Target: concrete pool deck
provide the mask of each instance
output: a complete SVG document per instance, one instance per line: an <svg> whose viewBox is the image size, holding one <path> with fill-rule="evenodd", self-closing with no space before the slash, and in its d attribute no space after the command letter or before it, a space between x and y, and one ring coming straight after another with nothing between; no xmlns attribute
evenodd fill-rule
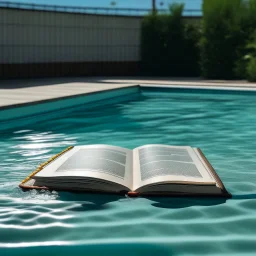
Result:
<svg viewBox="0 0 256 256"><path fill-rule="evenodd" d="M136 78L138 77L130 78L112 78L94 77L92 78L84 77L78 78L51 78L39 79L17 80L6 80L0 81L0 109L9 108L16 106L20 106L31 103L41 102L54 99L70 97L80 95L84 95L89 93L96 92L141 85L142 86L167 87L200 88L211 88L245 90L256 90L256 83L249 83L245 81L208 80L189 78Z"/></svg>

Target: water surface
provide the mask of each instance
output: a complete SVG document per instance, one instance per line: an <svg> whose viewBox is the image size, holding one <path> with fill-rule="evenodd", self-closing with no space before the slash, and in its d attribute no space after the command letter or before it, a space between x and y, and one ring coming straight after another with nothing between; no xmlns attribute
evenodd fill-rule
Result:
<svg viewBox="0 0 256 256"><path fill-rule="evenodd" d="M256 139L256 95L223 94L181 91L174 92L150 90L133 96L130 101L88 110L86 106L79 106L66 113L60 112L45 121L40 121L40 117L28 125L1 131L0 166L0 249L1 255L91 255L138 255L142 254L149 255L211 255L243 255L256 253ZM29 191L24 193L17 187L20 181L35 169L37 165L70 145L101 144L101 143L131 148L146 144L190 145L194 147L200 147L220 176L226 187L233 195L233 199L141 198L134 199L118 196Z"/></svg>

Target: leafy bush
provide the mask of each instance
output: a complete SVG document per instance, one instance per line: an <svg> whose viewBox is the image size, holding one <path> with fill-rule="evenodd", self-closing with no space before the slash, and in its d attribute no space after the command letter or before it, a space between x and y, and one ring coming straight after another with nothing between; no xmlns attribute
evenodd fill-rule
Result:
<svg viewBox="0 0 256 256"><path fill-rule="evenodd" d="M142 25L141 48L142 67L144 74L151 75L178 76L199 76L199 58L200 54L199 47L200 34L198 28L191 25L185 25L182 16L184 5L182 4L174 4L170 6L170 14L164 15L152 14L144 18Z"/></svg>
<svg viewBox="0 0 256 256"><path fill-rule="evenodd" d="M248 81L255 82L256 82L256 58L254 57L252 57L249 62L246 69L247 73L247 77Z"/></svg>
<svg viewBox="0 0 256 256"><path fill-rule="evenodd" d="M183 69L183 71L186 75L191 76L200 76L200 46L201 32L198 27L197 27L193 25L186 25L185 28L185 44L183 56L184 56Z"/></svg>
<svg viewBox="0 0 256 256"><path fill-rule="evenodd" d="M142 24L141 47L142 71L147 74L154 75L161 75L164 60L160 57L166 57L166 49L165 51L166 46L164 28L164 24L165 16L160 16L153 14L144 18Z"/></svg>
<svg viewBox="0 0 256 256"><path fill-rule="evenodd" d="M243 8L241 11L241 30L242 30L246 40L252 36L255 31L256 25L256 0L243 0Z"/></svg>
<svg viewBox="0 0 256 256"><path fill-rule="evenodd" d="M247 43L245 47L242 48L241 55L240 59L238 60L236 64L235 71L238 77L241 78L247 78L248 73L247 70L249 64L252 58L256 58L256 29L255 31L251 36L249 43Z"/></svg>
<svg viewBox="0 0 256 256"><path fill-rule="evenodd" d="M246 48L248 51L247 55L244 57L245 61L248 61L246 67L246 78L250 81L256 82L256 32L255 30L253 37L252 36L252 41L248 44Z"/></svg>
<svg viewBox="0 0 256 256"><path fill-rule="evenodd" d="M202 75L207 78L225 79L240 78L245 77L247 62L244 58L247 52L245 47L253 32L256 27L256 0L204 0L203 5L203 28L201 44L201 65Z"/></svg>
<svg viewBox="0 0 256 256"><path fill-rule="evenodd" d="M170 6L170 13L167 15L161 15L154 13L144 18L142 25L141 48L142 69L145 74L150 75L173 76L197 76L201 75L206 78L224 79L243 78L248 76L251 81L254 60L243 57L246 56L252 56L252 49L248 48L247 44L252 41L252 35L256 27L256 0L204 0L203 5L203 10L202 29L198 26L185 24L182 17L184 5L180 4L174 4Z"/></svg>
<svg viewBox="0 0 256 256"><path fill-rule="evenodd" d="M250 60L244 56L250 56L252 50L249 45L248 47L248 41L249 43L252 41L256 42L256 35L255 31L256 25L256 0L248 0L243 2L243 8L241 12L241 30L243 38L243 42L240 47L236 49L239 57L235 65L235 74L237 78L246 78L247 70L247 66L249 61Z"/></svg>
<svg viewBox="0 0 256 256"><path fill-rule="evenodd" d="M243 0L205 0L203 3L203 23L201 45L201 61L202 75L207 78L213 78L218 79L222 78L226 79L230 79L234 77L234 70L235 64L239 57L237 50L244 40L242 31L241 30L241 18L243 11Z"/></svg>
<svg viewBox="0 0 256 256"><path fill-rule="evenodd" d="M183 74L184 56L185 39L184 30L185 28L182 17L182 13L184 8L184 4L174 4L170 6L170 14L166 18L166 35L165 33L166 41L166 62L164 63L165 67L165 74L173 76L179 76Z"/></svg>

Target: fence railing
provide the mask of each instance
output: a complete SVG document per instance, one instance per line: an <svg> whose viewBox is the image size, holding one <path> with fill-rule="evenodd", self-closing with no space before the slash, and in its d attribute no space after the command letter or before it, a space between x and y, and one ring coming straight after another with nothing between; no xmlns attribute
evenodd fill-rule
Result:
<svg viewBox="0 0 256 256"><path fill-rule="evenodd" d="M0 1L0 8L8 8L28 10L48 11L59 12L77 13L92 14L110 15L125 16L144 16L152 12L152 9L140 8L127 8L105 7L89 7L67 6L56 5L38 4L26 3L20 2L16 2ZM202 16L202 11L198 9L184 9L183 16L194 17L198 17ZM157 12L164 14L170 11L167 9L158 9Z"/></svg>

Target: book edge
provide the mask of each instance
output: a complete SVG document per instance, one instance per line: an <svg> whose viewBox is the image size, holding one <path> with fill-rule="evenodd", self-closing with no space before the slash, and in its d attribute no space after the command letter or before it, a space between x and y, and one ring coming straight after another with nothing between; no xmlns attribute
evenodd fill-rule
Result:
<svg viewBox="0 0 256 256"><path fill-rule="evenodd" d="M25 189L48 189L47 187L31 186L25 185L25 183L32 179L34 176L42 170L43 170L45 166L46 166L55 160L59 157L64 154L70 150L74 148L74 146L69 146L69 147L65 149L59 153L50 158L49 160L38 166L36 170L30 174L23 180L22 181L19 185L20 188Z"/></svg>
<svg viewBox="0 0 256 256"><path fill-rule="evenodd" d="M216 182L222 191L224 195L225 194L228 197L232 197L232 196L227 190L224 185L219 176L215 170L207 159L203 153L200 148L196 148L197 151L200 155L209 169L209 170L213 176L216 181Z"/></svg>

